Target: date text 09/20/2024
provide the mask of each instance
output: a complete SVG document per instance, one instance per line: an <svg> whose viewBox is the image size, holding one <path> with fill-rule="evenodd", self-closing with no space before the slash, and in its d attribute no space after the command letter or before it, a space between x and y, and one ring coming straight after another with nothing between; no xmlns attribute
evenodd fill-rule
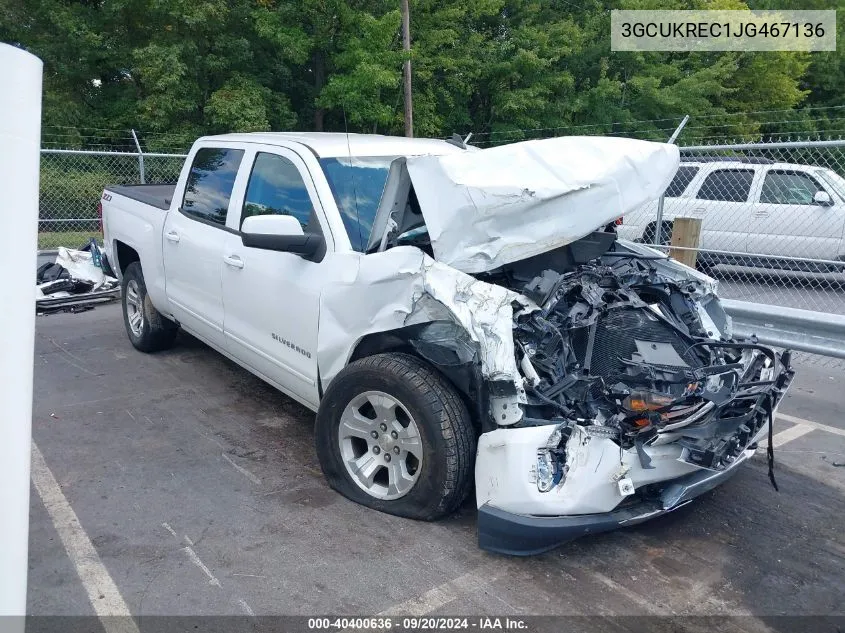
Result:
<svg viewBox="0 0 845 633"><path fill-rule="evenodd" d="M527 624L524 619L508 617L404 617L342 617L332 618L326 617L308 618L308 629L316 631L323 630L344 630L348 629L361 630L386 630L423 631L458 630L527 630Z"/></svg>

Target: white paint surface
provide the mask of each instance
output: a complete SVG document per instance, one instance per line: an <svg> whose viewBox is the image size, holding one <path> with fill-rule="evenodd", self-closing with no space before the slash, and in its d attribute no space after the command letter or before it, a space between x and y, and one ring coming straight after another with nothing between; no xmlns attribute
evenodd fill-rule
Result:
<svg viewBox="0 0 845 633"><path fill-rule="evenodd" d="M183 550L187 555L193 564L197 566L208 578L208 584L220 587L220 581L216 578L191 547L184 547Z"/></svg>
<svg viewBox="0 0 845 633"><path fill-rule="evenodd" d="M253 484L260 485L261 483L261 479L246 469L240 466L225 453L221 453L222 457L234 468L240 473L250 480Z"/></svg>
<svg viewBox="0 0 845 633"><path fill-rule="evenodd" d="M138 628L130 616L130 611L108 571L103 564L92 543L49 468L36 444L32 443L31 453L32 461L31 475L33 484L45 507L86 592L93 608L107 633L139 633Z"/></svg>
<svg viewBox="0 0 845 633"><path fill-rule="evenodd" d="M35 274L37 239L42 62L31 54L6 44L0 44L0 213L4 228L0 233L0 269L14 272L4 276L0 291L0 397L3 409L0 419L0 508L2 515L0 529L0 616L23 616L26 608L27 568L28 555L30 455L33 382Z"/></svg>
<svg viewBox="0 0 845 633"><path fill-rule="evenodd" d="M391 607L378 614L380 616L422 616L432 612L462 596L471 596L478 593L482 593L484 588L496 580L496 576L491 573L502 569L497 565L483 565L478 568L461 575L418 596Z"/></svg>
<svg viewBox="0 0 845 633"><path fill-rule="evenodd" d="M407 159L407 166L429 234L436 260L467 273L487 271L573 242L661 195L671 181L679 165L679 151L675 145L624 138L575 136L522 142L471 152L462 152L439 156L412 156Z"/></svg>
<svg viewBox="0 0 845 633"><path fill-rule="evenodd" d="M813 427L801 424L796 424L796 425L774 435L772 442L772 446L776 448L801 437L813 431Z"/></svg>

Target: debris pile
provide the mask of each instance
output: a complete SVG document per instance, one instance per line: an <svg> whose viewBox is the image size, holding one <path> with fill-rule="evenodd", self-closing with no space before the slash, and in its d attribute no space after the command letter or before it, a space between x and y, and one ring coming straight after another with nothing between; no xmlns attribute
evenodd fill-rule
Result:
<svg viewBox="0 0 845 633"><path fill-rule="evenodd" d="M36 311L40 314L58 311L78 311L92 309L94 305L112 300L118 296L120 291L118 279L109 274L111 270L105 257L93 238L82 251L59 247L55 262L47 262L37 268L36 279Z"/></svg>

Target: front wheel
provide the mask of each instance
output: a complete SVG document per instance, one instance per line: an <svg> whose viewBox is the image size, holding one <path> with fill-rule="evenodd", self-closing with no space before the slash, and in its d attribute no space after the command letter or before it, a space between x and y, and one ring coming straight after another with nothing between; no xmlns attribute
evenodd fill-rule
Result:
<svg viewBox="0 0 845 633"><path fill-rule="evenodd" d="M153 305L147 293L141 266L139 262L132 262L126 269L123 274L121 286L122 290L122 303L125 327L128 337L135 348L144 352L153 352L168 349L173 346L178 330L178 325L161 315Z"/></svg>
<svg viewBox="0 0 845 633"><path fill-rule="evenodd" d="M330 486L351 500L386 513L422 520L434 520L453 512L467 496L471 485L476 438L467 409L454 388L432 368L415 357L406 354L390 353L369 357L350 364L333 380L325 394L317 414L316 429L316 449L321 466Z"/></svg>

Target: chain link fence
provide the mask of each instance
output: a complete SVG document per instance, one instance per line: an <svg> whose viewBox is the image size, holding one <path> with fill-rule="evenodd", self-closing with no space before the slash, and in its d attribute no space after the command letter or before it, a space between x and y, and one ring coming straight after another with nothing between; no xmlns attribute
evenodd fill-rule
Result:
<svg viewBox="0 0 845 633"><path fill-rule="evenodd" d="M176 182L185 157L185 154L169 154L80 150L41 149L41 162L39 209L39 249L47 249L59 246L76 247L82 246L92 237L101 238L97 206L103 190L107 185Z"/></svg>
<svg viewBox="0 0 845 633"><path fill-rule="evenodd" d="M845 139L784 140L784 134L770 133L763 142L720 142L720 138L696 136L693 124L680 135L681 167L664 195L662 207L657 200L626 215L618 231L621 237L669 250L676 218L700 218L702 228L697 243L673 248L696 251L696 266L719 280L722 297L764 304L845 315ZM106 185L175 182L186 154L142 153L134 135L130 138L138 151L42 149L39 247L80 246L93 236L100 237L97 204ZM639 134L634 130L612 132L591 125L586 128L522 130L497 138L490 135L472 138L472 144L483 147L530 138L542 138L564 134L615 134L656 140L653 129ZM686 135L712 144L683 144ZM821 364L843 363L832 359L812 357ZM666 120L667 129L666 140L676 124Z"/></svg>
<svg viewBox="0 0 845 633"><path fill-rule="evenodd" d="M845 180L845 140L696 146L681 147L681 167L665 193L662 216L658 213L659 202L655 201L627 215L619 232L625 238L654 244L664 249L669 247L676 218L696 218L701 220L701 233L697 244L688 244L681 248L697 250L696 266L720 279L721 293L728 298L838 314L845 313Z"/></svg>
<svg viewBox="0 0 845 633"><path fill-rule="evenodd" d="M845 315L845 141L834 140L706 145L681 147L681 167L665 193L661 215L658 200L625 216L619 232L622 237L651 244L668 251L695 250L695 266L719 280L721 297L781 307L787 307L834 314ZM676 218L700 218L700 234L696 243L670 247ZM841 366L843 361L815 356L809 358L819 364Z"/></svg>
<svg viewBox="0 0 845 633"><path fill-rule="evenodd" d="M721 297L769 305L774 313L780 306L836 315L845 314L845 139L845 109L833 108L807 116L790 113L741 113L717 125L701 117L679 132L678 142L682 163L661 202L657 200L629 213L617 229L621 237L650 244L675 256L695 253L695 266L718 280ZM608 135L667 141L677 130L679 119L600 125L495 132L473 136L472 143L482 148L518 140L566 135ZM700 234L693 244L679 229L675 244L683 238L682 246L671 246L676 218L700 219ZM801 354L802 358L823 366L845 368L845 362L830 357ZM748 120L759 120L759 125L749 125Z"/></svg>

